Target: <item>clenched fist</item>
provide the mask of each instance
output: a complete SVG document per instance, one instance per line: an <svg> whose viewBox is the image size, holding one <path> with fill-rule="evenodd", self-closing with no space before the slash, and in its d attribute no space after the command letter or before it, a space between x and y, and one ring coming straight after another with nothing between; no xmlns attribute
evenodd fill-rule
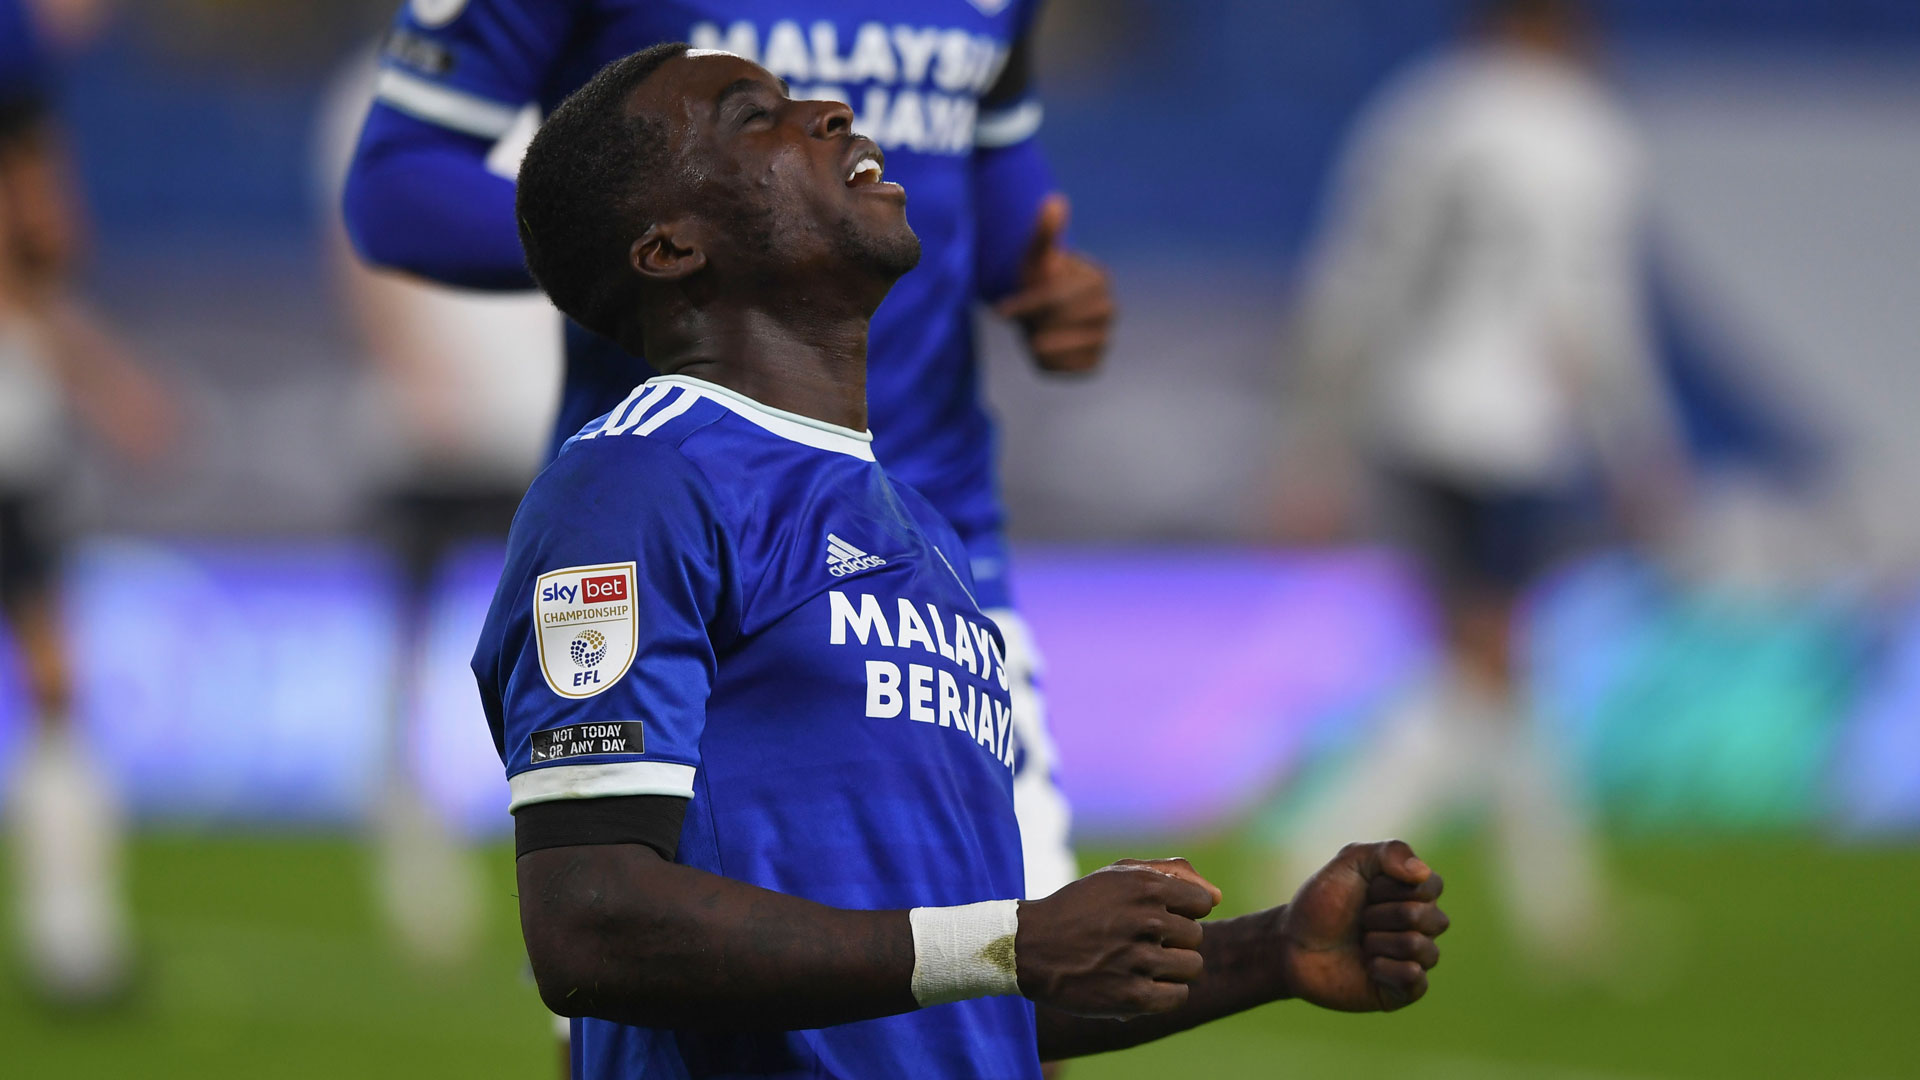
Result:
<svg viewBox="0 0 1920 1080"><path fill-rule="evenodd" d="M1327 1008L1345 1011L1391 1011L1415 1002L1428 991L1427 973L1440 959L1435 939L1449 927L1448 917L1436 904L1444 883L1404 842L1396 841L1350 844L1302 885L1280 919L1283 973L1290 995Z"/></svg>
<svg viewBox="0 0 1920 1080"><path fill-rule="evenodd" d="M1175 1010L1187 1001L1189 984L1202 976L1200 920L1221 900L1220 891L1182 859L1122 860L1066 886L1045 899L1021 903L1015 949L1018 982L1022 994L1040 1004L1081 1016L1120 1019Z"/></svg>

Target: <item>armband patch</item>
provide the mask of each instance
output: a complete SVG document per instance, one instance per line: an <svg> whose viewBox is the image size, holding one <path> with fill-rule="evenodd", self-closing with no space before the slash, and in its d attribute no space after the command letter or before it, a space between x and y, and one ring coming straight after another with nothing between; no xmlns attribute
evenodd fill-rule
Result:
<svg viewBox="0 0 1920 1080"><path fill-rule="evenodd" d="M531 739L531 764L539 764L585 756L645 753L643 723L638 720L600 723L579 723L533 732Z"/></svg>
<svg viewBox="0 0 1920 1080"><path fill-rule="evenodd" d="M430 76L444 76L451 72L455 64L452 52L444 46L426 36L401 28L397 28L389 32L383 43L383 52L386 57L403 66Z"/></svg>
<svg viewBox="0 0 1920 1080"><path fill-rule="evenodd" d="M634 602L636 563L630 562L565 568L540 575L534 589L534 630L542 672L552 692L571 699L588 698L610 689L631 667L636 647L637 616Z"/></svg>

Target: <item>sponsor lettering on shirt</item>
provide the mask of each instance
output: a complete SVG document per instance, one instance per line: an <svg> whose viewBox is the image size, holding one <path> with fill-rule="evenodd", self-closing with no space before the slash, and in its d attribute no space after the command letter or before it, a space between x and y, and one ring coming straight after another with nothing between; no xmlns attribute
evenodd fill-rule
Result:
<svg viewBox="0 0 1920 1080"><path fill-rule="evenodd" d="M880 719L903 718L953 731L973 741L1011 770L1015 751L1007 689L1009 682L999 638L992 630L956 612L950 616L933 603L917 604L903 597L887 603L870 593L851 594L836 589L829 592L829 644L891 648L910 654L897 660L868 658L865 662L866 717ZM915 651L927 654L925 663L910 658Z"/></svg>
<svg viewBox="0 0 1920 1080"><path fill-rule="evenodd" d="M973 152L979 98L991 87L1008 60L1008 47L990 36L957 29L865 22L844 42L835 23L821 21L804 27L794 20L781 20L764 29L750 21L737 21L724 28L713 22L695 23L687 38L694 48L727 51L756 62L790 83L795 99L836 99L855 107L855 128L886 148L960 156Z"/></svg>

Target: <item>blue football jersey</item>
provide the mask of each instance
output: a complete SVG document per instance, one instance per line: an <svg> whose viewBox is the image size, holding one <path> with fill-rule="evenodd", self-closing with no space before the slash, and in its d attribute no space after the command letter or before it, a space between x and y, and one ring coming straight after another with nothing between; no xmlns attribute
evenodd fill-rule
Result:
<svg viewBox="0 0 1920 1080"><path fill-rule="evenodd" d="M689 866L841 908L873 910L952 905L1023 896L1023 868L1010 784L1015 749L1000 634L975 603L959 539L921 495L881 471L868 435L773 409L700 379L673 375L652 379L570 441L532 486L512 526L507 562L473 664L516 807L547 800L650 794L691 798L676 859ZM1013 996L960 1002L878 1020L810 1031L731 1036L643 1029L591 1019L574 1023L576 1075L600 1080L741 1075L795 1077L1029 1077L1039 1075L1032 1004Z"/></svg>
<svg viewBox="0 0 1920 1080"><path fill-rule="evenodd" d="M508 131L525 102L550 110L609 61L664 41L687 40L696 47L722 48L758 62L789 82L796 97L843 99L855 108L857 130L874 138L887 152L887 178L906 186L910 223L922 241L923 262L894 288L870 325L869 397L879 453L894 476L918 488L952 522L981 566L980 591L986 607L1006 606L993 427L978 395L972 314L976 285L976 239L971 164L976 148L1004 148L1030 140L1041 123L1040 105L1024 92L980 106L1034 15L1037 0L410 0L388 40L378 92L381 103L441 126L492 139ZM571 326L558 430L562 438L607 409L652 371L610 342Z"/></svg>

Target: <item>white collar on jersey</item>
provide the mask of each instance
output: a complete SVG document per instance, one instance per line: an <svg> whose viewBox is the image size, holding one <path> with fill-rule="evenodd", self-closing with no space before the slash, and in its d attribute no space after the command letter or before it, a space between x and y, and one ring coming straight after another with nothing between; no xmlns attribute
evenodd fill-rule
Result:
<svg viewBox="0 0 1920 1080"><path fill-rule="evenodd" d="M691 376L675 374L651 378L643 386L683 387L695 394L713 401L768 431L788 440L821 449L846 454L869 462L876 461L871 446L871 431L860 431L768 406L728 388Z"/></svg>

